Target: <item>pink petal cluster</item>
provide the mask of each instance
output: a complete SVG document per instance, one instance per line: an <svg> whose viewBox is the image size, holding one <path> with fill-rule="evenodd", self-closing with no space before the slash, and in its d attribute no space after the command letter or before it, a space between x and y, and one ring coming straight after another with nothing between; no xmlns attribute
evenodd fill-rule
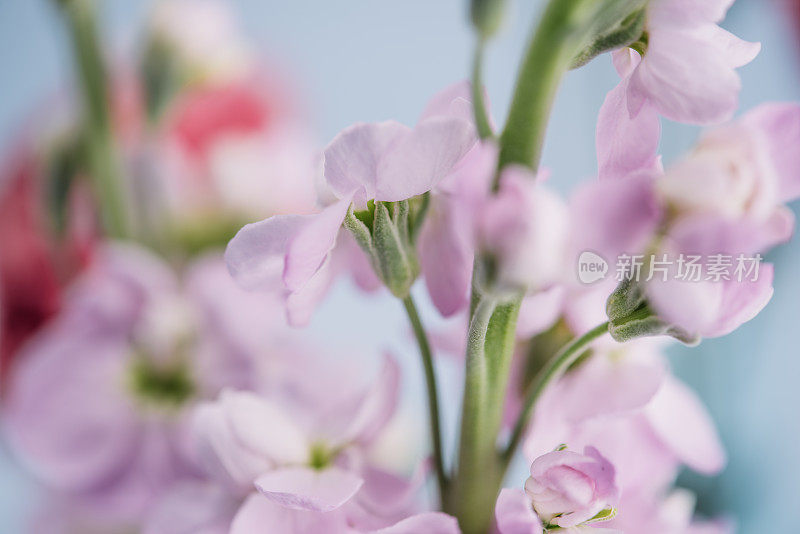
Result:
<svg viewBox="0 0 800 534"><path fill-rule="evenodd" d="M329 274L329 260L347 211L366 209L368 201L400 201L426 193L436 186L475 144L475 134L471 122L456 115L437 115L438 98L413 129L393 121L356 124L339 133L324 150L324 181L336 200L316 214L303 216L277 216L244 227L228 245L226 260L232 275L245 288L271 289L284 295L290 324L303 325L309 321L314 307L323 294Z"/></svg>
<svg viewBox="0 0 800 534"><path fill-rule="evenodd" d="M618 512L614 519L602 524L627 532L680 533L692 522L693 505L684 510L680 525L671 529L658 527L660 519L651 511L668 505L664 500L682 464L705 474L715 474L725 466L725 454L710 417L697 396L686 386L668 373L658 342L646 340L630 342L624 347L596 345L592 356L568 374L546 393L537 407L525 448L528 458L535 459L563 442L575 447L593 446L613 464L620 498Z"/></svg>
<svg viewBox="0 0 800 534"><path fill-rule="evenodd" d="M174 482L197 476L199 470L187 445L187 420L182 408L192 405L196 399L214 395L224 385L253 386L255 354L261 354L265 343L278 331L262 327L270 303L239 290L226 275L221 259L207 259L193 266L182 291L174 275L161 261L136 247L117 245L100 249L94 263L72 289L60 315L25 347L4 408L4 429L16 455L45 484L79 507L118 521L134 521L153 505ZM179 390L148 389L159 376L182 376ZM252 328L247 335L240 329L248 320L260 322L260 329ZM183 351L191 347L191 358L186 361ZM231 321L233 309L243 322Z"/></svg>
<svg viewBox="0 0 800 534"><path fill-rule="evenodd" d="M785 147L788 140L800 141L800 107L793 104L766 104L751 111L738 120L707 132L688 155L663 171L658 161L627 153L621 146L610 146L602 134L613 125L615 113L601 112L598 128L598 147L602 181L586 186L582 217L595 229L595 235L583 243L599 243L598 249L612 259L621 254L644 254L656 244L656 258L665 255L673 260L673 270L677 268L675 261L681 254L702 256L706 260L716 254L752 257L790 239L795 220L785 204L798 196L799 161ZM757 314L770 299L772 292L772 265L762 264L758 279L685 281L677 279L672 271L667 280L655 279L647 283L646 290L651 305L669 322L707 338L727 334ZM638 138L658 139L658 124L640 119L636 130L625 133ZM589 197L606 199L613 210L589 210Z"/></svg>

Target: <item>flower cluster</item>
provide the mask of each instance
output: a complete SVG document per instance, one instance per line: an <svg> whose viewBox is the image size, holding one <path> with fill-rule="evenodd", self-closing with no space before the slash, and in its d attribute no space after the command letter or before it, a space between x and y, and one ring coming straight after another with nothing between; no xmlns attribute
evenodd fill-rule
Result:
<svg viewBox="0 0 800 534"><path fill-rule="evenodd" d="M730 333L760 312L771 298L774 267L761 256L790 238L795 223L787 203L800 196L800 104L764 104L734 120L740 83L735 69L755 59L760 45L743 41L718 26L732 0L551 0L523 63L508 123L497 135L480 82L480 59L504 6L499 0L473 0L471 14L479 36L475 79L454 84L435 94L413 126L390 121L352 124L335 136L319 155L309 144L307 126L276 69L257 61L221 2L172 0L157 5L135 60L105 76L87 2L59 1L73 32L87 96L87 120L67 121L42 154L26 144L9 167L8 187L0 195L3 430L16 456L46 488L48 498L31 531L166 534L472 534L619 533L678 534L731 532L727 521L696 518L694 496L674 484L682 468L713 476L725 467L726 455L709 414L695 393L671 373L663 351L673 337L687 344ZM403 303L425 370L432 453L408 462L412 433L397 431L401 376L395 354L386 354L374 374L347 365L335 347L314 345L301 330L341 276ZM548 111L562 74L608 51L622 79L600 108L596 134L598 176L565 198L549 185L559 174L537 166ZM457 352L464 382L457 456L444 451L439 391L434 353ZM688 154L665 168L658 152L661 118L709 127ZM424 286L432 307L455 328L444 333L426 330L414 300ZM528 479L509 469L521 451L530 470ZM604 258L621 259L610 277ZM43 207L39 190L51 191L52 203ZM581 265L589 260L591 280L582 278ZM55 231L41 221L51 215Z"/></svg>

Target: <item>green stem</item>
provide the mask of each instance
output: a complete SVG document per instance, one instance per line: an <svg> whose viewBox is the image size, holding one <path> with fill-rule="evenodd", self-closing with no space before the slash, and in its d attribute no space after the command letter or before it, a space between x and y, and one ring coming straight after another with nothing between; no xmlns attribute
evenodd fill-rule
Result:
<svg viewBox="0 0 800 534"><path fill-rule="evenodd" d="M437 381L431 348L412 296L408 295L403 301L404 306L414 332L419 348L426 381L430 428L433 450L433 457L440 498L443 502L446 495L448 483L444 464L439 407Z"/></svg>
<svg viewBox="0 0 800 534"><path fill-rule="evenodd" d="M499 170L510 164L521 164L536 170L539 166L548 120L556 93L564 74L569 70L572 60L581 49L591 30L591 18L595 12L604 9L599 0L550 0L523 59L506 124L500 139Z"/></svg>
<svg viewBox="0 0 800 534"><path fill-rule="evenodd" d="M483 296L477 300L469 327L463 406L457 471L446 510L455 515L464 534L483 534L489 530L493 516L493 507L502 479L502 471L496 449L498 436L501 428L505 394L514 346L515 331L520 299L505 303L499 303L492 298Z"/></svg>
<svg viewBox="0 0 800 534"><path fill-rule="evenodd" d="M101 214L105 230L110 237L119 238L127 237L128 224L120 174L113 134L106 74L100 49L94 14L94 3L90 0L61 0L56 2L62 9L67 18L80 78L87 132L87 151L89 172Z"/></svg>
<svg viewBox="0 0 800 534"><path fill-rule="evenodd" d="M477 42L473 59L472 81L471 87L474 117L478 134L480 139L487 139L494 136L485 103L482 76L482 66L485 47L485 38L479 37Z"/></svg>
<svg viewBox="0 0 800 534"><path fill-rule="evenodd" d="M574 339L560 350L556 354L539 373L530 388L506 448L502 455L504 469L511 460L525 433L527 426L537 402L549 384L561 377L564 373L577 359L591 342L608 332L609 322L599 325L580 337Z"/></svg>

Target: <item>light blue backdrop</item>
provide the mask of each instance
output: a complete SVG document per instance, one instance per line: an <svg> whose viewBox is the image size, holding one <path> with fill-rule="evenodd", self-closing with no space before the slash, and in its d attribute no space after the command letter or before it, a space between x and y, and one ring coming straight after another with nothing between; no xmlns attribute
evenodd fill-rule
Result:
<svg viewBox="0 0 800 534"><path fill-rule="evenodd" d="M267 53L289 66L306 92L322 143L353 121L393 118L412 124L430 94L466 74L472 43L462 0L379 0L293 1L239 0L231 3L240 11L245 29ZM776 293L770 306L754 321L724 339L704 342L698 349L673 351L676 370L701 391L719 425L730 456L730 468L717 480L701 480L690 476L684 481L701 492L701 508L711 513L726 512L738 517L742 533L755 533L768 525L771 532L796 532L800 519L796 501L800 493L800 457L798 453L800 390L800 352L795 341L800 313L800 251L797 238L771 255L781 264L775 280ZM63 87L70 74L70 56L63 42L64 33L49 3L44 0L0 0L0 148L11 142L40 99ZM602 58L568 76L555 108L543 162L554 170L552 183L565 190L594 173L594 122L604 95L617 81L608 58ZM724 25L745 39L762 41L764 49L754 63L740 70L744 84L741 101L744 110L768 99L799 99L797 41L776 0L739 0ZM359 301L347 285L337 288L316 317L311 329L318 338L332 338L344 346L392 347L402 353L414 351L406 342L404 320L394 301L379 297ZM496 118L504 118L518 59L541 2L513 1L505 30L487 58L486 80ZM0 446L0 532L21 532L22 518L35 501L36 488L8 459L7 452ZM104 3L108 41L119 51L132 42L149 2L109 0ZM689 145L697 134L692 128L668 123L661 146L668 162ZM404 363L410 390L419 392L418 369L413 354ZM445 388L454 396L457 386L449 381ZM447 410L451 434L455 414Z"/></svg>

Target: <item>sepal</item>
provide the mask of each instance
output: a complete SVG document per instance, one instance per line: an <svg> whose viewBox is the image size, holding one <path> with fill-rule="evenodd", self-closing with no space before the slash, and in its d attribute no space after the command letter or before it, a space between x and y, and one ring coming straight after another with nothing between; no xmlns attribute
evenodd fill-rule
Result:
<svg viewBox="0 0 800 534"><path fill-rule="evenodd" d="M639 283L627 279L622 281L612 294L608 298L606 306L606 312L609 319L609 332L614 339L619 342L625 342L636 338L666 335L674 338L689 346L697 345L700 340L699 336L667 322L660 318L648 305L643 289Z"/></svg>

